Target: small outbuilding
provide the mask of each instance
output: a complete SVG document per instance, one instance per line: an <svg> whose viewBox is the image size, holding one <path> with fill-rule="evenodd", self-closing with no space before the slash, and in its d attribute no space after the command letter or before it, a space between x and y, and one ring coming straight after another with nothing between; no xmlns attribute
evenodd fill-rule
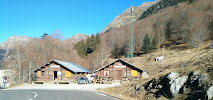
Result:
<svg viewBox="0 0 213 100"><path fill-rule="evenodd" d="M140 78L147 77L142 75L147 75L148 73L141 69L121 59L117 59L117 60L103 67L98 69L94 72L96 76L98 76L99 79L108 80L136 80Z"/></svg>
<svg viewBox="0 0 213 100"><path fill-rule="evenodd" d="M38 69L33 72L36 72L37 77L37 81L73 81L80 77L86 77L86 73L87 74L91 71L89 71L86 69L74 63L62 61L57 60L53 60L49 62L43 66L42 66Z"/></svg>

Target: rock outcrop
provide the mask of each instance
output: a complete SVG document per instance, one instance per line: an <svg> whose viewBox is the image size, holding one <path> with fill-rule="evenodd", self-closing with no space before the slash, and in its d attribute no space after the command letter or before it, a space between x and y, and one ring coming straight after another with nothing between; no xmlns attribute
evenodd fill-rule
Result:
<svg viewBox="0 0 213 100"><path fill-rule="evenodd" d="M77 34L65 40L65 43L74 44L82 40L86 40L88 36L88 35L83 34L81 33L77 33Z"/></svg>
<svg viewBox="0 0 213 100"><path fill-rule="evenodd" d="M18 36L14 35L12 36L9 38L7 38L9 39L1 43L0 44L0 48L3 49L8 49L6 48L11 49L16 45L19 44L20 45L24 45L28 43L32 38L25 36Z"/></svg>
<svg viewBox="0 0 213 100"><path fill-rule="evenodd" d="M207 74L206 73L202 73L198 70L199 71L194 71L190 73L186 76L187 75L183 76L179 75L178 73L172 72L164 76L160 77L153 78L152 80L140 86L137 87L139 88L134 90L139 91L140 91L143 89L147 92L146 95L150 94L150 93L156 98L158 98L162 96L169 99L173 98L180 99L180 98L175 97L182 94L186 96L181 97L181 99L190 100L196 100L200 99L203 100L209 98L207 99L211 100L213 96L213 84L209 82L209 79ZM150 97L151 96L147 97L150 98Z"/></svg>
<svg viewBox="0 0 213 100"><path fill-rule="evenodd" d="M138 20L140 20L147 17L148 16L149 16L158 12L159 12L159 11L171 6L175 6L175 4L177 8L178 3L184 2L188 1L187 2L191 3L195 0L162 0L158 2L159 3L154 4L145 11L143 13L139 18Z"/></svg>
<svg viewBox="0 0 213 100"><path fill-rule="evenodd" d="M22 45L26 45L32 38L25 36L18 36L14 35L12 36L9 38L7 38L9 39L1 43L0 44L0 59L2 62L4 58L8 56L9 52L15 47L13 46Z"/></svg>
<svg viewBox="0 0 213 100"><path fill-rule="evenodd" d="M187 76L182 76L184 77L180 77L172 81L170 81L170 86L171 84L170 89L171 93L173 97L179 94L180 89L181 89L186 82L188 78Z"/></svg>
<svg viewBox="0 0 213 100"><path fill-rule="evenodd" d="M207 91L206 93L208 97L209 100L213 98L213 86L211 86Z"/></svg>
<svg viewBox="0 0 213 100"><path fill-rule="evenodd" d="M114 28L117 28L125 26L129 24L130 24L130 15L129 11L131 7L130 7L127 9L119 15L115 17L115 19L103 29L100 33L102 34L107 32ZM138 19L143 13L145 11L154 4L155 4L161 0L156 0L158 1L150 2L145 2L138 6L134 6L133 9L134 7L133 17L133 21L139 20Z"/></svg>

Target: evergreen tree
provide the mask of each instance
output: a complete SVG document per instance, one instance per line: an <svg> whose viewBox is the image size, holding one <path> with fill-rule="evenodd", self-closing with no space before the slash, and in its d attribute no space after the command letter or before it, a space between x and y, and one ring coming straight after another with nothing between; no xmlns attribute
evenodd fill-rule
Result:
<svg viewBox="0 0 213 100"><path fill-rule="evenodd" d="M47 33L43 33L43 36L42 34L41 39L45 39L48 35Z"/></svg>
<svg viewBox="0 0 213 100"><path fill-rule="evenodd" d="M96 43L98 46L101 42L100 34L97 32L97 34L95 38L96 39Z"/></svg>
<svg viewBox="0 0 213 100"><path fill-rule="evenodd" d="M90 42L90 37L88 37L86 41L86 51L88 55L89 49L88 51Z"/></svg>
<svg viewBox="0 0 213 100"><path fill-rule="evenodd" d="M98 33L95 37L92 33L91 37L88 37L85 44L84 41L78 42L75 46L75 48L78 52L81 57L83 57L87 56L87 55L92 53L96 50L97 46L101 43L100 35Z"/></svg>
<svg viewBox="0 0 213 100"><path fill-rule="evenodd" d="M151 46L150 39L148 35L149 34L146 34L143 41L143 45L141 49L143 51L146 53L150 52L152 48Z"/></svg>
<svg viewBox="0 0 213 100"><path fill-rule="evenodd" d="M82 39L82 44L81 42L82 46L82 54L84 58L87 54L86 45Z"/></svg>
<svg viewBox="0 0 213 100"><path fill-rule="evenodd" d="M152 46L151 44L152 48L151 47L152 50L156 49L157 43L156 42L156 38L155 36L152 40Z"/></svg>
<svg viewBox="0 0 213 100"><path fill-rule="evenodd" d="M194 2L194 0L189 0L189 4Z"/></svg>
<svg viewBox="0 0 213 100"><path fill-rule="evenodd" d="M75 44L75 48L80 56L83 57L87 56L86 55L86 46L83 40Z"/></svg>
<svg viewBox="0 0 213 100"><path fill-rule="evenodd" d="M92 53L95 49L96 45L95 42L95 38L93 34L92 33L91 39L90 37L88 41L87 39L87 52L88 54Z"/></svg>

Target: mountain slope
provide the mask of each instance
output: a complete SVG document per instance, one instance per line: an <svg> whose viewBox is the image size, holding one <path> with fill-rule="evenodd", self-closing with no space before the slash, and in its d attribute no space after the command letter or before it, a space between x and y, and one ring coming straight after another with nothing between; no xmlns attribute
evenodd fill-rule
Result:
<svg viewBox="0 0 213 100"><path fill-rule="evenodd" d="M5 57L6 50L4 49L0 49L0 61L4 59L3 58Z"/></svg>
<svg viewBox="0 0 213 100"><path fill-rule="evenodd" d="M128 25L130 22L130 16L129 9L132 7L130 7L127 9L119 15L115 17L115 19L102 30L101 34L105 33L114 28L117 28ZM150 2L145 2L143 3L139 6L134 6L133 9L134 7L134 12L133 21L136 21L143 13L148 8L154 4L155 4L161 0L156 0L158 1Z"/></svg>
<svg viewBox="0 0 213 100"><path fill-rule="evenodd" d="M190 4L186 2L179 3L176 7L168 7L163 10L149 16L141 20L136 21L133 23L133 27L134 43L135 51L140 50L141 46L142 47L144 35L148 34L152 40L155 36L156 37L156 41L158 46L158 48L164 46L168 47L173 45L177 45L185 43L189 43L189 46L194 47L198 46L199 41L201 40L202 42L207 40L212 39L213 35L213 24L212 26L213 20L213 8L212 4L213 4L212 0L197 0ZM110 46L112 51L118 52L118 54L121 54L126 55L122 52L124 51L128 54L128 43L130 31L130 25L118 28L115 28L102 35L102 41L103 41L109 46Z"/></svg>
<svg viewBox="0 0 213 100"><path fill-rule="evenodd" d="M191 3L195 0L163 0L155 4L150 7L145 11L143 12L142 16L139 16L141 17L137 20L140 20L150 15L154 14L163 9L171 6L177 5L179 3L189 1Z"/></svg>
<svg viewBox="0 0 213 100"><path fill-rule="evenodd" d="M9 38L7 38L9 39L1 43L0 44L0 62L4 60L5 56L9 56L8 55L14 47L14 46L19 45L26 45L32 38L25 36L18 36L14 35L12 36ZM1 67L1 63L0 65Z"/></svg>
<svg viewBox="0 0 213 100"><path fill-rule="evenodd" d="M77 33L77 34L65 40L65 43L74 44L82 40L86 40L88 36L88 35L83 34L81 33Z"/></svg>
<svg viewBox="0 0 213 100"><path fill-rule="evenodd" d="M17 44L24 45L28 43L32 38L25 36L18 36L14 35L12 36L9 38L7 38L9 39L1 43L0 44L0 48L4 49L9 48L7 49L11 49Z"/></svg>

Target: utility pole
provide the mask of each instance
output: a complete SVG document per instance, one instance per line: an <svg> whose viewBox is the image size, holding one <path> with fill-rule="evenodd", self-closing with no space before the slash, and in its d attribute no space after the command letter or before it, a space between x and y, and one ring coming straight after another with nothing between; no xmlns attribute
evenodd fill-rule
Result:
<svg viewBox="0 0 213 100"><path fill-rule="evenodd" d="M30 60L29 65L29 79L28 80L30 85L31 77L31 72L32 64Z"/></svg>
<svg viewBox="0 0 213 100"><path fill-rule="evenodd" d="M130 32L129 45L129 58L132 58L133 56L133 13L134 9L133 8L133 4L132 7L130 9Z"/></svg>

